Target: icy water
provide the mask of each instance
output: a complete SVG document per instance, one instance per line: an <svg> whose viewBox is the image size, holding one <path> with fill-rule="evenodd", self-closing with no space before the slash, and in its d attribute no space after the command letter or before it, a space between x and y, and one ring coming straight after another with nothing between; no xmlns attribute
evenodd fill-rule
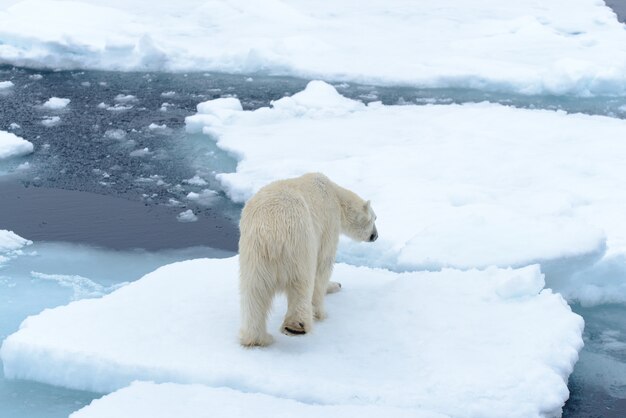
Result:
<svg viewBox="0 0 626 418"><path fill-rule="evenodd" d="M0 128L26 138L36 146L33 155L0 163L0 226L36 242L20 256L0 266L0 340L16 330L24 317L80 298L101 296L163 264L198 257L224 257L237 250L237 222L241 208L228 200L215 180L215 173L233 171L237 162L204 136L184 133L184 117L195 113L196 103L217 97L238 96L246 110L268 105L270 101L302 90L308 80L255 75L130 73L88 71L64 72L36 71L0 66L0 80L12 80L16 87L0 93ZM571 398L564 410L564 417L626 417L626 307L617 305L592 308L572 307L586 318L585 349L570 381ZM367 86L336 83L337 89L344 95L367 102L379 100L386 104L441 104L487 101L528 108L546 108L626 118L626 99L610 97L586 98L514 95L473 90ZM61 418L101 395L26 382L6 381L0 374L0 417ZM52 96L72 99L66 110L46 110L41 105ZM179 213L191 209L198 221L180 222ZM197 199L188 199L190 192L199 194Z"/></svg>

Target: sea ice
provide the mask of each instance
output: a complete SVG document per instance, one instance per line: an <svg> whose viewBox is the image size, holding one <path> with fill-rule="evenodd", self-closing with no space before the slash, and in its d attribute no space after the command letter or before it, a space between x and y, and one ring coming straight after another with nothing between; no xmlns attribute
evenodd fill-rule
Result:
<svg viewBox="0 0 626 418"><path fill-rule="evenodd" d="M69 103L72 100L65 98L52 97L43 104L43 108L51 110L57 110L66 108Z"/></svg>
<svg viewBox="0 0 626 418"><path fill-rule="evenodd" d="M10 81L0 81L0 90L6 89L10 88L14 86L14 83Z"/></svg>
<svg viewBox="0 0 626 418"><path fill-rule="evenodd" d="M185 385L169 383L157 384L146 382L135 382L130 386L93 402L88 406L72 414L68 418L136 418L140 417L161 418L183 417L190 418L210 418L218 416L232 418L295 418L343 418L348 417L371 418L391 417L396 418L446 418L446 415L429 412L371 405L323 405L309 404L258 393L244 393L227 388L214 388L196 384Z"/></svg>
<svg viewBox="0 0 626 418"><path fill-rule="evenodd" d="M12 231L4 230L0 229L0 265L16 255L19 255L22 248L28 245L32 245L32 242L19 236Z"/></svg>
<svg viewBox="0 0 626 418"><path fill-rule="evenodd" d="M194 175L192 178L184 180L183 182L187 184L198 186L204 186L208 184L207 181L202 178L198 175Z"/></svg>
<svg viewBox="0 0 626 418"><path fill-rule="evenodd" d="M180 222L195 222L199 219L198 218L191 209L182 212L177 215L177 220Z"/></svg>
<svg viewBox="0 0 626 418"><path fill-rule="evenodd" d="M204 189L199 193L193 192L189 192L186 197L190 200L198 203L204 206L210 206L215 203L218 194L216 191L209 189Z"/></svg>
<svg viewBox="0 0 626 418"><path fill-rule="evenodd" d="M55 68L84 68L118 70L218 71L236 73L268 72L275 74L379 84L406 84L430 87L457 87L512 91L530 94L622 95L626 93L626 30L603 1L585 0L518 1L513 4L488 0L442 0L435 2L395 1L391 7L387 0L369 0L366 6L354 1L313 2L272 0L257 4L235 0L214 1L182 0L175 3L162 0L148 2L136 0L103 3L96 0L68 1L38 0L0 2L0 60L16 65Z"/></svg>
<svg viewBox="0 0 626 418"><path fill-rule="evenodd" d="M0 160L12 157L25 155L33 152L33 144L30 142L12 133L0 130Z"/></svg>
<svg viewBox="0 0 626 418"><path fill-rule="evenodd" d="M343 283L342 291L327 298L328 320L317 323L312 333L298 339L277 333L286 306L284 298L278 298L268 324L277 341L266 349L242 349L237 340L239 311L237 281L238 257L223 259L199 259L168 265L102 298L79 301L29 317L3 344L0 353L7 378L29 379L61 386L105 392L121 389L135 380L227 387L245 393L232 395L256 403L255 393L306 403L339 408L346 405L404 409L417 412L473 417L525 417L557 414L568 396L567 381L582 345L583 319L572 312L560 295L534 285L520 287L511 295L498 292L510 282L540 283L541 273L537 266L515 269L490 268L483 270L396 273L384 270L338 264L333 277ZM177 388L161 387L174 395Z"/></svg>
<svg viewBox="0 0 626 418"><path fill-rule="evenodd" d="M308 171L322 171L337 182L371 200L378 215L380 239L366 249L344 240L340 248L340 260L400 270L404 269L453 267L517 266L553 260L586 260L601 255L605 248L626 248L626 222L617 214L626 204L621 190L626 181L626 170L622 169L626 153L626 144L621 140L626 134L626 121L603 117L552 111L520 109L493 104L385 106L374 102L367 106L339 95L333 87L321 82L311 82L303 92L273 102L272 107L249 111L240 111L235 99L205 102L198 105L199 114L186 118L189 132L203 131L217 141L217 145L239 158L236 172L217 175L229 196L237 202L244 202L260 187L276 179L299 175Z"/></svg>
<svg viewBox="0 0 626 418"><path fill-rule="evenodd" d="M119 94L115 96L114 101L118 103L132 103L137 102L137 97L133 95L129 95Z"/></svg>
<svg viewBox="0 0 626 418"><path fill-rule="evenodd" d="M162 131L167 129L167 125L165 124L160 125L155 123L151 123L148 127L149 130L156 131Z"/></svg>

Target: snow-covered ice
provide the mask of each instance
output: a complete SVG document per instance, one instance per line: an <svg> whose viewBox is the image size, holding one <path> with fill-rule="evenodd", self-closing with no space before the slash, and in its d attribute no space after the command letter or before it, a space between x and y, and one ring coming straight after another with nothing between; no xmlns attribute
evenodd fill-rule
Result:
<svg viewBox="0 0 626 418"><path fill-rule="evenodd" d="M32 244L32 241L23 238L11 231L0 229L0 265L8 260L21 253L23 247L27 246Z"/></svg>
<svg viewBox="0 0 626 418"><path fill-rule="evenodd" d="M454 416L481 417L526 417L557 414L568 395L567 381L582 345L582 319L572 312L561 296L547 289L538 293L541 273L537 265L520 269L450 270L402 273L338 264L333 277L343 283L342 291L327 298L328 319L316 325L313 333L297 339L277 333L286 305L284 298L277 299L269 324L277 342L267 349L244 349L237 342L238 315L237 257L226 259L199 259L168 265L100 299L83 300L27 318L18 331L5 340L0 351L6 377L29 379L63 386L105 392L117 390L136 380L227 387L244 393L237 395L255 402L253 392L318 405L364 405Z"/></svg>
<svg viewBox="0 0 626 418"><path fill-rule="evenodd" d="M614 13L600 0L552 0L548 2L521 0L514 3L486 0L442 0L435 2L395 1L392 8L387 0L373 0L364 5L353 0L318 2L271 0L256 4L239 0L214 1L182 0L177 2L109 1L105 5L95 0L70 1L25 0L0 3L0 61L19 65L54 68L136 69L186 71L206 70L247 73L262 71L277 74L383 84L407 84L434 87L463 87L533 93L626 95L626 32Z"/></svg>
<svg viewBox="0 0 626 418"><path fill-rule="evenodd" d="M209 189L204 189L198 193L194 192L189 192L186 197L191 201L197 202L199 204L205 206L210 206L215 203L218 194L216 191Z"/></svg>
<svg viewBox="0 0 626 418"><path fill-rule="evenodd" d="M191 209L182 212L177 215L177 220L180 222L195 222L199 219L198 218Z"/></svg>
<svg viewBox="0 0 626 418"><path fill-rule="evenodd" d="M208 184L207 181L202 178L198 175L197 174L192 177L192 178L184 180L184 183L197 186L204 186Z"/></svg>
<svg viewBox="0 0 626 418"><path fill-rule="evenodd" d="M14 83L10 81L0 81L0 90L8 89L14 86Z"/></svg>
<svg viewBox="0 0 626 418"><path fill-rule="evenodd" d="M166 124L164 124L160 125L155 123L151 123L148 127L149 130L156 131L161 131L166 130L168 129Z"/></svg>
<svg viewBox="0 0 626 418"><path fill-rule="evenodd" d="M354 263L398 269L454 267L519 266L539 261L584 260L591 262L608 247L610 251L626 251L626 223L619 214L626 203L621 190L626 180L626 173L621 168L626 155L626 121L603 117L542 110L527 110L486 103L459 105L389 106L373 103L367 106L339 95L333 87L315 80L303 92L274 102L272 107L249 111L241 111L234 99L206 102L198 105L199 114L187 118L187 129L192 132L201 131L212 136L219 146L239 158L236 172L218 175L230 198L243 203L260 187L275 179L296 176L308 171L322 171L337 182L371 200L378 215L380 239L365 249L345 241L340 248L340 259Z"/></svg>
<svg viewBox="0 0 626 418"><path fill-rule="evenodd" d="M70 99L64 98L52 97L43 104L43 108L51 110L57 110L66 108L69 103L70 103Z"/></svg>
<svg viewBox="0 0 626 418"><path fill-rule="evenodd" d="M134 103L138 101L137 97L133 95L129 95L119 94L118 95L114 97L114 101L118 103Z"/></svg>
<svg viewBox="0 0 626 418"><path fill-rule="evenodd" d="M446 416L442 414L389 407L350 405L313 405L257 393L244 393L226 388L213 388L201 385L185 385L169 383L157 384L146 382L135 382L130 386L96 401L90 405L72 414L69 418L136 418L140 417L161 418L183 417L210 418L218 416L232 418L296 418L343 418L348 417L371 418L391 417L396 418L445 418Z"/></svg>
<svg viewBox="0 0 626 418"><path fill-rule="evenodd" d="M12 133L0 130L0 160L12 157L20 156L25 155L32 153L34 148L32 143Z"/></svg>

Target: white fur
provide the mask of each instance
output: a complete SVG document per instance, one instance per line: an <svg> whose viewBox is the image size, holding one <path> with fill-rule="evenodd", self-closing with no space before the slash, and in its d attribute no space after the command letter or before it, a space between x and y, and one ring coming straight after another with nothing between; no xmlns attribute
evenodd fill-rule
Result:
<svg viewBox="0 0 626 418"><path fill-rule="evenodd" d="M271 344L273 339L266 329L267 316L276 292L285 291L288 299L288 309L281 330L288 335L308 333L311 329L313 318L320 320L325 319L324 294L339 291L340 284L329 281L334 264L339 235L343 233L356 240L369 241L376 238L375 215L369 204L354 193L337 185L321 173L309 173L297 178L276 181L264 187L249 200L243 209L240 225L241 234L239 243L240 257L240 274L241 318L240 343L245 346L263 346Z"/></svg>

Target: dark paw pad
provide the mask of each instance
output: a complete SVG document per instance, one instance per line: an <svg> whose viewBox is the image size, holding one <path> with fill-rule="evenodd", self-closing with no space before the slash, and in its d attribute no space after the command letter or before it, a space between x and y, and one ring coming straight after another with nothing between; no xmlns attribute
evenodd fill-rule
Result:
<svg viewBox="0 0 626 418"><path fill-rule="evenodd" d="M284 326L284 330L286 334L297 335L302 335L306 334L306 331L304 323L300 322L296 323L294 323Z"/></svg>

